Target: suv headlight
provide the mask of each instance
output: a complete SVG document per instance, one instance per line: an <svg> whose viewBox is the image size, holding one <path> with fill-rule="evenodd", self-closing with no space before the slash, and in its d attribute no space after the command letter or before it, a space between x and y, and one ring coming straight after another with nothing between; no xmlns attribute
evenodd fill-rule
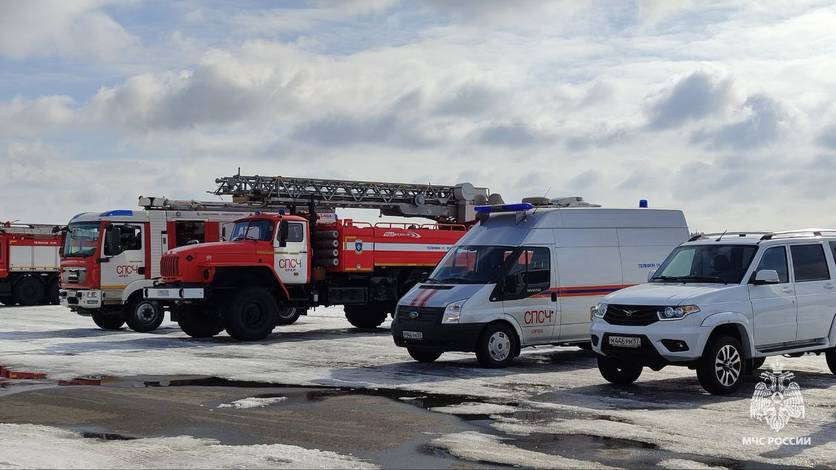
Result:
<svg viewBox="0 0 836 470"><path fill-rule="evenodd" d="M603 318L606 313L608 305L608 304L604 303L600 303L590 308L591 309L591 313L594 318Z"/></svg>
<svg viewBox="0 0 836 470"><path fill-rule="evenodd" d="M448 304L445 308L442 320L442 324L451 323L460 323L461 312L462 308L466 301L467 300L461 300L459 301Z"/></svg>
<svg viewBox="0 0 836 470"><path fill-rule="evenodd" d="M682 305L684 306L666 307L658 310L658 318L663 321L668 320L678 320L683 318L690 314L700 312L699 306L694 305Z"/></svg>

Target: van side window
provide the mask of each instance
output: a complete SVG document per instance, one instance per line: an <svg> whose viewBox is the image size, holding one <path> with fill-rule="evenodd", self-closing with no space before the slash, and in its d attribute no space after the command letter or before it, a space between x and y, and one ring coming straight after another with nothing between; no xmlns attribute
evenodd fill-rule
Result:
<svg viewBox="0 0 836 470"><path fill-rule="evenodd" d="M823 248L820 244L812 244L810 245L792 245L791 249L795 281L798 282L828 280L831 279Z"/></svg>
<svg viewBox="0 0 836 470"><path fill-rule="evenodd" d="M506 275L503 297L506 300L522 299L549 289L551 277L550 264L550 253L548 248L538 247L527 247L517 253Z"/></svg>
<svg viewBox="0 0 836 470"><path fill-rule="evenodd" d="M780 283L788 283L789 281L787 257L785 247L781 246L776 246L767 249L764 253L758 266L754 274L762 270L775 270L778 274Z"/></svg>

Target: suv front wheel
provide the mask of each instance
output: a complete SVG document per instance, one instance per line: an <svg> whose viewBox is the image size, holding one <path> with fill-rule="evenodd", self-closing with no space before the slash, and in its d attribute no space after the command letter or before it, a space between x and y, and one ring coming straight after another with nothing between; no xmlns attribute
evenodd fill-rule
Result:
<svg viewBox="0 0 836 470"><path fill-rule="evenodd" d="M742 347L740 341L730 336L717 337L709 343L697 367L697 376L702 387L711 394L723 395L732 393L740 387L744 374L745 359L742 353Z"/></svg>

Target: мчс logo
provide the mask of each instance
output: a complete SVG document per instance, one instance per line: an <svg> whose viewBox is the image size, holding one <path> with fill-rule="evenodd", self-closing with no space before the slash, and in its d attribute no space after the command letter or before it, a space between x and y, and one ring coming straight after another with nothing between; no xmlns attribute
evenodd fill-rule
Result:
<svg viewBox="0 0 836 470"><path fill-rule="evenodd" d="M759 375L763 380L756 385L750 407L750 418L766 422L773 431L778 432L785 427L791 418L795 419L804 418L805 414L805 404L799 385L791 380L796 376L791 372L782 371L782 366L776 365L771 372L763 372Z"/></svg>

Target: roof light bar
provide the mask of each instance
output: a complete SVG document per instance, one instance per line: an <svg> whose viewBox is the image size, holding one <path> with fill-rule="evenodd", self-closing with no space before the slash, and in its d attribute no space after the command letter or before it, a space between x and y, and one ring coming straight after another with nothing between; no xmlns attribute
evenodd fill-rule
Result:
<svg viewBox="0 0 836 470"><path fill-rule="evenodd" d="M474 209L476 213L485 213L483 214L506 212L522 212L534 209L534 205L530 203L518 203L514 204L490 205L475 206Z"/></svg>

